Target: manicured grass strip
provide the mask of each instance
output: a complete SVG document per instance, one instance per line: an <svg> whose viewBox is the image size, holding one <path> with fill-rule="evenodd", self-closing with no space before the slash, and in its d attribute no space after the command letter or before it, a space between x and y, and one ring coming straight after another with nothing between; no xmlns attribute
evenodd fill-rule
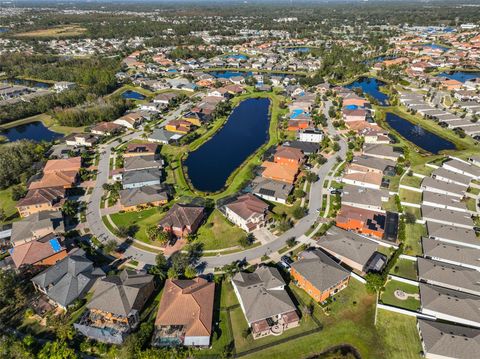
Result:
<svg viewBox="0 0 480 359"><path fill-rule="evenodd" d="M419 288L415 286L405 283L398 281L393 280L389 280L384 288L380 298L383 303L389 305L402 308L409 310L415 311L420 308L420 301L418 298L419 292ZM410 295L414 295L417 297L410 296L405 300L398 299L394 293L396 290L400 290Z"/></svg>
<svg viewBox="0 0 480 359"><path fill-rule="evenodd" d="M204 247L204 250L213 250L234 247L239 245L238 241L246 236L246 233L241 229L228 221L219 210L215 209L209 216L205 224L201 226L198 232L197 241L203 243Z"/></svg>
<svg viewBox="0 0 480 359"><path fill-rule="evenodd" d="M408 255L416 256L422 254L421 242L421 237L427 235L427 231L425 226L421 224L408 224L408 222L405 226L405 231L406 237L404 249L404 253Z"/></svg>
<svg viewBox="0 0 480 359"><path fill-rule="evenodd" d="M413 261L405 259L399 258L394 265L390 272L390 274L409 279L416 280L417 278L417 265L416 261Z"/></svg>

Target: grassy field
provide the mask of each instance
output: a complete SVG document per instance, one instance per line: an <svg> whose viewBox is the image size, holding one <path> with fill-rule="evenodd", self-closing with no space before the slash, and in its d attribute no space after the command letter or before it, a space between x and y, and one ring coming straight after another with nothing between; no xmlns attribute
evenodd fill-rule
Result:
<svg viewBox="0 0 480 359"><path fill-rule="evenodd" d="M408 174L404 176L401 181L400 184L407 186L418 188L419 188L421 184L423 179L419 177L413 176L409 176Z"/></svg>
<svg viewBox="0 0 480 359"><path fill-rule="evenodd" d="M377 331L381 337L381 341L384 349L383 351L384 355L383 358L394 359L419 359L424 357L420 354L422 349L418 333L416 327L416 318L379 309L378 311L377 324Z"/></svg>
<svg viewBox="0 0 480 359"><path fill-rule="evenodd" d="M16 202L12 200L11 195L11 191L12 187L8 187L8 188L1 190L0 191L0 207L4 212L7 219L6 223L10 222L10 218L11 218L15 216L17 212L16 207L15 209Z"/></svg>
<svg viewBox="0 0 480 359"><path fill-rule="evenodd" d="M417 204L421 203L422 199L422 193L408 190L402 188L399 191L400 202L404 202Z"/></svg>
<svg viewBox="0 0 480 359"><path fill-rule="evenodd" d="M406 224L405 227L406 238L405 242L404 253L408 255L412 255L414 256L422 254L422 249L420 240L423 235L424 237L427 233L426 227L424 225L415 223L417 224Z"/></svg>
<svg viewBox="0 0 480 359"><path fill-rule="evenodd" d="M381 301L385 304L406 309L410 310L415 311L420 308L420 300L415 297L411 296L404 300L399 299L393 294L397 290L401 290L406 293L412 295L419 295L419 288L416 286L401 282L393 280L389 280L385 286L382 292L381 297Z"/></svg>
<svg viewBox="0 0 480 359"><path fill-rule="evenodd" d="M245 232L238 227L229 222L216 208L209 216L205 224L201 226L198 232L198 236L197 241L203 243L205 250L210 250L234 247L238 245L238 240L246 236Z"/></svg>
<svg viewBox="0 0 480 359"><path fill-rule="evenodd" d="M413 261L405 259L398 258L395 264L389 273L400 277L415 280L417 279L417 265L415 261Z"/></svg>
<svg viewBox="0 0 480 359"><path fill-rule="evenodd" d="M137 226L137 230L135 238L146 243L153 243L147 238L146 230L149 226L157 224L159 220L163 217L164 213L161 208L154 207L147 210L112 214L110 217L117 227L120 226Z"/></svg>
<svg viewBox="0 0 480 359"><path fill-rule="evenodd" d="M86 29L80 26L76 25L65 25L63 26L59 26L29 31L15 34L14 36L16 37L45 38L49 38L53 37L57 38L62 37L71 37L80 35L84 33Z"/></svg>

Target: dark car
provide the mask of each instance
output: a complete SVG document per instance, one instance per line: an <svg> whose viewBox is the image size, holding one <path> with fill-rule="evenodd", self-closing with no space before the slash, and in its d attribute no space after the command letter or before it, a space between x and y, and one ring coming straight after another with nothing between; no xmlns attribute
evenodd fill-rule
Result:
<svg viewBox="0 0 480 359"><path fill-rule="evenodd" d="M288 256L285 255L281 257L281 259L280 263L285 269L289 269L294 261Z"/></svg>

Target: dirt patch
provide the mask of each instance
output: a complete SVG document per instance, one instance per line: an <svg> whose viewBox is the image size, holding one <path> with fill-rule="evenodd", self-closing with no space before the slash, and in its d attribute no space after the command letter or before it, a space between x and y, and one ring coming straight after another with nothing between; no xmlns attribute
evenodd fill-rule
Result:
<svg viewBox="0 0 480 359"><path fill-rule="evenodd" d="M84 33L88 29L75 25L70 25L66 26L62 26L36 30L20 33L13 35L16 37L25 37L37 38L60 37L70 37L80 35Z"/></svg>

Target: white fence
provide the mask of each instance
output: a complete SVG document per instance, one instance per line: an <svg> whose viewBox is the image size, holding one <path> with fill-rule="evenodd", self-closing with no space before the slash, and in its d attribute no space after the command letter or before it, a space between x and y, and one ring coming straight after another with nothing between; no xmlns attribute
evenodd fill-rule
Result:
<svg viewBox="0 0 480 359"><path fill-rule="evenodd" d="M433 316L429 315L418 312L408 310L379 303L377 303L377 305L378 309L382 309L393 312L410 316L419 318L424 319L436 320L437 319Z"/></svg>
<svg viewBox="0 0 480 359"><path fill-rule="evenodd" d="M420 188L413 187L401 184L400 183L399 188L400 188L416 192L423 193L423 190Z"/></svg>
<svg viewBox="0 0 480 359"><path fill-rule="evenodd" d="M417 261L417 257L403 254L401 254L400 253L399 258L408 260L413 261Z"/></svg>
<svg viewBox="0 0 480 359"><path fill-rule="evenodd" d="M366 284L366 280L364 278L353 272L350 273L352 277L353 278L364 284Z"/></svg>
<svg viewBox="0 0 480 359"><path fill-rule="evenodd" d="M419 282L418 282L414 280L408 279L394 275L389 274L388 277L389 279L397 281L408 284L419 287Z"/></svg>
<svg viewBox="0 0 480 359"><path fill-rule="evenodd" d="M405 202L400 202L402 206L411 207L417 208L421 208L421 206L422 205L413 203Z"/></svg>

